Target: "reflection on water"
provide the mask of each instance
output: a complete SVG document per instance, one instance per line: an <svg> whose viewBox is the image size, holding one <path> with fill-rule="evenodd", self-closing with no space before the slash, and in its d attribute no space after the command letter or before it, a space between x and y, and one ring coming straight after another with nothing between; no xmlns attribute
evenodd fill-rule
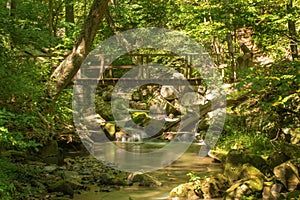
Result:
<svg viewBox="0 0 300 200"><path fill-rule="evenodd" d="M145 187L135 186L124 187L119 190L117 190L110 192L97 192L97 186L92 186L90 191L87 191L79 195L75 195L74 199L77 200L128 200L130 199L135 200L149 200L168 199L168 197L170 190L180 184L188 181L186 174L193 170L196 173L201 176L205 176L211 173L219 172L222 170L220 164L212 162L212 159L207 157L199 157L198 155L200 147L201 146L193 144L180 158L171 164L164 168L153 172L149 173L163 183L163 186L156 188ZM122 148L134 151L143 152L147 152L152 151L155 149L162 148L166 143L160 143L156 144L152 143L146 144L121 144L121 143L117 145L122 145ZM117 153L113 152L115 154Z"/></svg>
<svg viewBox="0 0 300 200"><path fill-rule="evenodd" d="M102 161L111 163L119 169L123 171L130 172L135 172L139 171L144 172L149 172L163 168L169 165L174 161L178 159L184 152L186 152L190 145L190 143L184 142L172 142L166 143L157 143L159 144L151 143L119 143L121 142L113 143L112 142L106 143L97 143L93 145L93 154L97 159Z"/></svg>

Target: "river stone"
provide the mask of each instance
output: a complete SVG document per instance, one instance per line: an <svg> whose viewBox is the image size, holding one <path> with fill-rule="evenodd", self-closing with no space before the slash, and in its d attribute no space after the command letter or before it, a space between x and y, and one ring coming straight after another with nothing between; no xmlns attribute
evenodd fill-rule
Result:
<svg viewBox="0 0 300 200"><path fill-rule="evenodd" d="M165 86L162 86L160 93L165 99L169 100L173 100L177 98L178 98L178 91L176 90L174 86L167 85L163 85Z"/></svg>
<svg viewBox="0 0 300 200"><path fill-rule="evenodd" d="M138 173L133 173L133 175L132 173L130 178L130 174L128 178L128 179L134 183L137 182L139 183L139 186L156 187L161 186L162 184L158 179L148 174Z"/></svg>
<svg viewBox="0 0 300 200"><path fill-rule="evenodd" d="M98 126L100 125L104 125L105 121L99 114L91 114L93 115L89 115L84 118L84 119L86 123L87 124L91 126L92 126L96 124Z"/></svg>
<svg viewBox="0 0 300 200"><path fill-rule="evenodd" d="M107 141L107 137L106 136L103 132L99 131L95 131L97 132L92 132L90 138L93 142L100 142Z"/></svg>

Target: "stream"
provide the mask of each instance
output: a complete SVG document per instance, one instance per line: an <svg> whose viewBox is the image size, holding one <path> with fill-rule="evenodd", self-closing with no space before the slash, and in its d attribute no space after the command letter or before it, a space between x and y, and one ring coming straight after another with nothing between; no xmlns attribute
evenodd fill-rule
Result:
<svg viewBox="0 0 300 200"><path fill-rule="evenodd" d="M204 177L222 171L222 165L219 163L215 163L212 158L206 157L200 157L198 156L200 145L196 144L192 144L189 148L179 159L175 161L170 165L162 169L147 173L150 175L157 178L161 183L162 181L162 186L153 188L154 187L144 187L136 185L130 186L122 187L118 190L114 190L110 192L101 192L97 191L97 186L91 185L87 186L91 189L88 191L84 191L80 194L75 194L74 199L77 200L159 200L168 199L169 193L172 189L180 184L187 182L189 178L187 174L192 171L200 177ZM153 144L149 145L139 144L137 145L145 145L141 148L153 148ZM161 146L159 143L157 146Z"/></svg>

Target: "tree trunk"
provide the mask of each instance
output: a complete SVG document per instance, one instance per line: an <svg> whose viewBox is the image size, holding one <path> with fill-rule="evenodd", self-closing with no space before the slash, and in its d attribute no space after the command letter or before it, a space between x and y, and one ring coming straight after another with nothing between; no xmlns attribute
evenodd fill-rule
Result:
<svg viewBox="0 0 300 200"><path fill-rule="evenodd" d="M53 0L49 0L49 5L48 3L49 9L49 28L50 36L51 38L54 34L54 30L53 23L54 19L53 14Z"/></svg>
<svg viewBox="0 0 300 200"><path fill-rule="evenodd" d="M72 0L65 0L65 21L67 22L66 31L66 36L70 36L71 30L72 32L71 23L75 24L74 23L74 5Z"/></svg>
<svg viewBox="0 0 300 200"><path fill-rule="evenodd" d="M234 57L234 50L233 45L231 32L227 32L226 35L226 39L228 47L228 51L230 56L231 62L231 68L230 72L231 70L230 78L231 82L235 82L236 78L235 60Z"/></svg>
<svg viewBox="0 0 300 200"><path fill-rule="evenodd" d="M90 51L95 37L101 22L104 16L106 8L109 0L94 0L92 5L88 16L84 24L83 29L76 42L73 48L72 53L68 55L65 59L56 69L51 76L49 82L52 87L50 91L50 96L56 98L62 91L71 81L78 71L82 63Z"/></svg>
<svg viewBox="0 0 300 200"><path fill-rule="evenodd" d="M10 12L10 16L13 18L15 18L16 14L16 10L17 4L16 0L9 0L11 1L7 1L7 8L9 8Z"/></svg>
<svg viewBox="0 0 300 200"><path fill-rule="evenodd" d="M297 41L297 37L295 21L293 20L288 20L288 29L289 35L291 39L290 40L290 45L292 57L293 60L298 57ZM290 0L288 4L287 5L287 9L288 13L291 13L293 9L293 2L294 1Z"/></svg>

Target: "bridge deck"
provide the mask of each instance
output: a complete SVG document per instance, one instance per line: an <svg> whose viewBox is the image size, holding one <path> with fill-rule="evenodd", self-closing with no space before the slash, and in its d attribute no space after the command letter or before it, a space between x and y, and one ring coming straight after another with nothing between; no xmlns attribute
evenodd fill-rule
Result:
<svg viewBox="0 0 300 200"><path fill-rule="evenodd" d="M81 69L80 73L77 77L76 82L78 84L87 85L91 84L106 85L115 85L120 79L120 77L131 69L136 68L136 65L115 65L112 61L121 57L129 57L133 60L138 61L139 65L144 67L139 68L139 79L126 79L122 78L122 81L126 82L126 84L134 85L139 84L145 84L162 82L165 84L176 85L186 85L188 81L192 85L201 85L201 78L193 76L193 74L195 71L195 67L193 64L194 60L208 56L208 53L193 53L181 55L170 54L166 54L128 54L124 55L102 54L96 55L100 58L90 62L90 65ZM155 57L162 57L177 58L181 60L181 66L174 66L174 68L178 69L180 73L182 73L186 80L173 79L169 78L161 78L155 79L153 75L152 76L147 68L147 64L155 62ZM100 77L94 77L92 76L97 76L98 73ZM82 78L84 77L93 77L93 78ZM82 77L80 74L85 74Z"/></svg>
<svg viewBox="0 0 300 200"><path fill-rule="evenodd" d="M122 83L126 84L128 86L132 85L133 86L151 84L158 84L162 83L165 85L187 85L188 83L191 85L200 85L202 81L202 79L198 78L192 78L184 80L176 79L130 79L122 78ZM81 85L115 85L121 79L119 78L111 78L95 79L83 78L79 78L81 79L76 79L76 84Z"/></svg>

